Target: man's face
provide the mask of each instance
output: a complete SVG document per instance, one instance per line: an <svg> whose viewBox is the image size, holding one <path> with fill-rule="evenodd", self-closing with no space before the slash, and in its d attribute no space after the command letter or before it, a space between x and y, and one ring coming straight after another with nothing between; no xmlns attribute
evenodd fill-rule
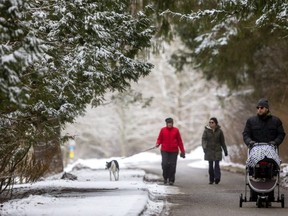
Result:
<svg viewBox="0 0 288 216"><path fill-rule="evenodd" d="M268 109L264 107L258 106L257 109L257 114L261 116L264 115L266 115L268 113Z"/></svg>

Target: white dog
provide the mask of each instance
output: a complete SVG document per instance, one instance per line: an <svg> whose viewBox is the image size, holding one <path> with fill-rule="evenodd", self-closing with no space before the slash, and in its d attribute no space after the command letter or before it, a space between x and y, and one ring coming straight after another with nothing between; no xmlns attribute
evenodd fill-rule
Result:
<svg viewBox="0 0 288 216"><path fill-rule="evenodd" d="M112 174L113 174L115 182L116 181L120 180L119 179L119 165L118 161L114 160L113 160L109 162L106 162L106 169L108 169L110 174L110 181L112 181Z"/></svg>

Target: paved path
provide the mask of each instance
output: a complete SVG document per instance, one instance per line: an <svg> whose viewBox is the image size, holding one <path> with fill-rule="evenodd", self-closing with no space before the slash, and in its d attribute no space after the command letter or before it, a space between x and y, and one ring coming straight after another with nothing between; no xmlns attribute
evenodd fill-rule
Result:
<svg viewBox="0 0 288 216"><path fill-rule="evenodd" d="M286 199L285 208L281 208L281 203L272 203L272 207L268 208L257 208L255 202L244 202L242 208L239 207L239 197L242 192L244 195L245 187L245 180L244 175L222 171L222 179L219 185L208 185L208 178L207 169L192 168L186 165L192 161L184 160L178 160L176 179L175 186L179 187L182 193L180 194L168 196L167 201L172 204L168 206L161 215L178 216L199 216L197 215L206 216L241 216L245 215L254 216L267 216L271 215L284 216L288 216L288 193L287 189L280 189L280 193L284 194ZM142 167L147 171L160 175L161 173L160 164L155 164L154 168L148 167ZM249 191L246 195L249 196Z"/></svg>

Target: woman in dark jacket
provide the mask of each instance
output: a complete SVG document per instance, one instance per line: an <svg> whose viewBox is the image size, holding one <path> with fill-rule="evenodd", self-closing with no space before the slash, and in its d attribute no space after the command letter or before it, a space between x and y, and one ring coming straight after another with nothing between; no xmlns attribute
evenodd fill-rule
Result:
<svg viewBox="0 0 288 216"><path fill-rule="evenodd" d="M209 184L213 184L213 183L217 184L220 182L221 178L221 173L220 166L219 164L222 159L222 148L226 156L228 155L227 148L225 144L225 140L223 132L218 124L218 120L214 117L212 117L209 121L209 125L205 126L205 128L202 137L202 145L205 156L204 157L205 160L209 161Z"/></svg>

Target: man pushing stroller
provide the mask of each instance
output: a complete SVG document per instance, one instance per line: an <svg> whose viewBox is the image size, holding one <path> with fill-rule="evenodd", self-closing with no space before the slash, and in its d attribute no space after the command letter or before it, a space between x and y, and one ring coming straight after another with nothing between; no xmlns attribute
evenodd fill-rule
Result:
<svg viewBox="0 0 288 216"><path fill-rule="evenodd" d="M266 143L275 147L276 149L282 143L285 137L285 132L281 120L277 117L272 115L269 108L268 100L263 98L259 100L256 107L257 111L257 115L249 118L246 123L243 133L243 139L246 145L251 149L255 143ZM251 189L251 195L250 199L255 200L258 194ZM270 200L274 200L274 190L269 193Z"/></svg>

